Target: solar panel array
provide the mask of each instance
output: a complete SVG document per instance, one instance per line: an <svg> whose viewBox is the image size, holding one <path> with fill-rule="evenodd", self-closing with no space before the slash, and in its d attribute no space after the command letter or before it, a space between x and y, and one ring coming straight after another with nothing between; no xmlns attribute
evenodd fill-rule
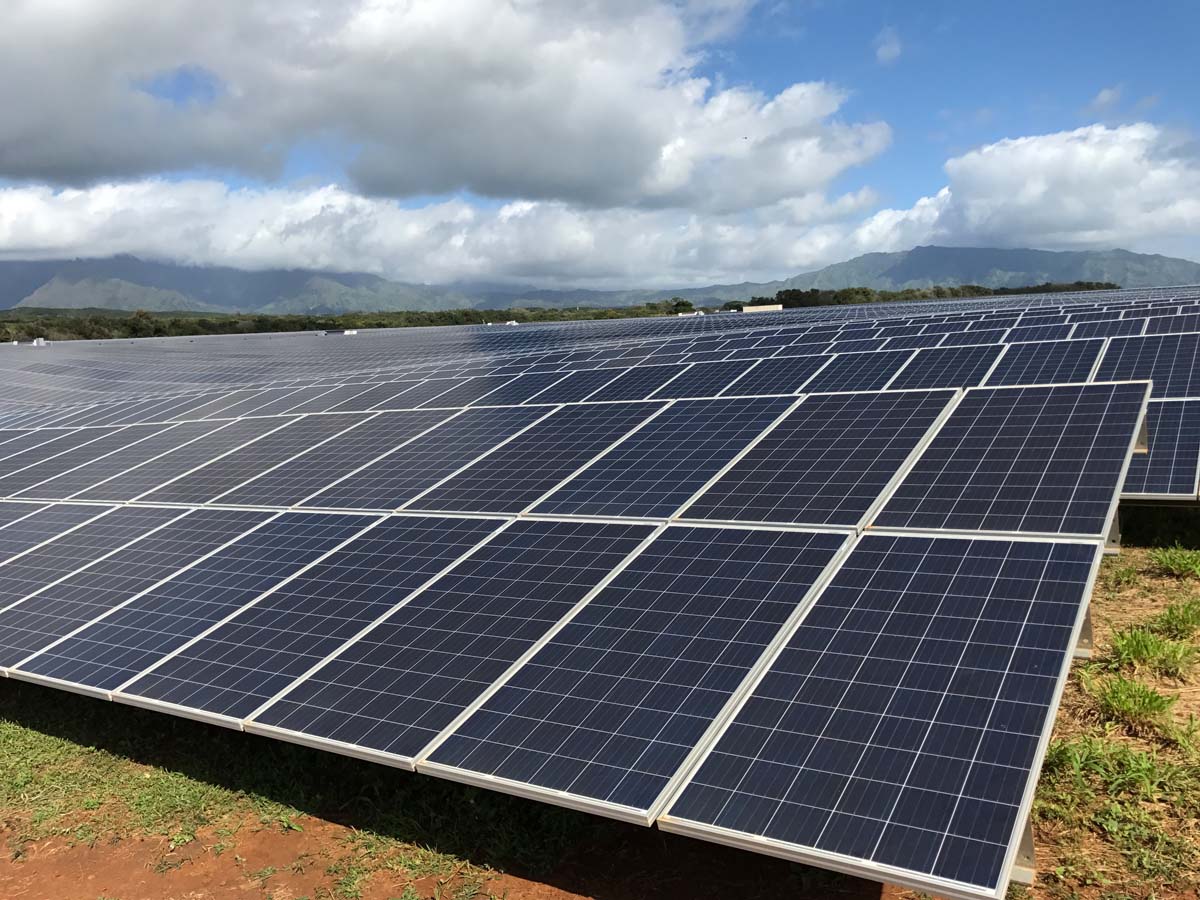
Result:
<svg viewBox="0 0 1200 900"><path fill-rule="evenodd" d="M68 343L0 351L0 670L6 675L211 722L955 897L1002 897L1092 583L1122 493L1133 502L1200 500L1200 389L1192 386L1200 340L1200 289L1160 289L538 325Z"/></svg>

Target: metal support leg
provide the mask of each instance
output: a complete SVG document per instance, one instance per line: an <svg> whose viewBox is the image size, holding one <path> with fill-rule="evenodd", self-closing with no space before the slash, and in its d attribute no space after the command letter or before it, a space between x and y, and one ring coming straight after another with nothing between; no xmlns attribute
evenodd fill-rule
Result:
<svg viewBox="0 0 1200 900"><path fill-rule="evenodd" d="M1036 873L1036 866L1032 825L1032 819L1027 816L1021 841L1012 868L1010 876L1011 881L1028 886L1034 884Z"/></svg>
<svg viewBox="0 0 1200 900"><path fill-rule="evenodd" d="M1093 655L1093 630L1090 605L1085 612L1078 640L1073 653L1075 659L1090 659Z"/></svg>
<svg viewBox="0 0 1200 900"><path fill-rule="evenodd" d="M1117 512L1113 516L1104 550L1104 554L1119 554L1121 545L1120 514L1119 508Z"/></svg>

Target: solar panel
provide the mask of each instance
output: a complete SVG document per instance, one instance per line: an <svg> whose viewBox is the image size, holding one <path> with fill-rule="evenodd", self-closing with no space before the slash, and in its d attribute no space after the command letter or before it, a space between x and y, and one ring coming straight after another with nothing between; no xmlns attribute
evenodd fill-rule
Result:
<svg viewBox="0 0 1200 900"><path fill-rule="evenodd" d="M0 501L0 531L19 520L27 517L47 507L41 505L16 502Z"/></svg>
<svg viewBox="0 0 1200 900"><path fill-rule="evenodd" d="M11 557L0 568L0 611L38 590L113 551L178 515L180 511L152 508L118 507L88 520L78 528L66 530L48 542L37 545L20 555ZM104 513L103 508L93 508L94 513ZM36 517L21 523L35 524Z"/></svg>
<svg viewBox="0 0 1200 900"><path fill-rule="evenodd" d="M1048 732L1100 554L1099 544L867 535L854 549L658 824L664 829L919 887L936 894L1001 897Z"/></svg>
<svg viewBox="0 0 1200 900"><path fill-rule="evenodd" d="M494 451L407 504L406 508L432 511L516 513L528 507L589 461L663 408L662 403L623 403L564 407Z"/></svg>
<svg viewBox="0 0 1200 900"><path fill-rule="evenodd" d="M320 508L393 510L429 487L515 435L552 411L537 407L509 407L505 408L470 409L371 463L367 468L358 471L303 501L302 506Z"/></svg>
<svg viewBox="0 0 1200 900"><path fill-rule="evenodd" d="M51 471L44 472L45 479L19 492L19 496L62 500L138 465L212 432L220 424L209 422L188 422L166 427L161 430L115 451L83 463L56 475Z"/></svg>
<svg viewBox="0 0 1200 900"><path fill-rule="evenodd" d="M184 503L202 503L212 500L225 492L351 427L361 420L352 416L327 414L303 417L223 457L220 462L203 466L146 494L142 499L151 502Z"/></svg>
<svg viewBox="0 0 1200 900"><path fill-rule="evenodd" d="M110 437L117 430L96 428L71 431L54 432L48 435L48 439L23 448L7 455L4 459L0 460L0 477L7 477L33 466L42 464L58 456L99 440Z"/></svg>
<svg viewBox="0 0 1200 900"><path fill-rule="evenodd" d="M405 406L404 395L417 386L420 382L408 381L394 381L376 385L357 395L352 399L330 408L330 412L356 411L378 409L393 409Z"/></svg>
<svg viewBox="0 0 1200 900"><path fill-rule="evenodd" d="M376 521L376 517L311 513L283 513L237 541L134 598L21 666L23 671L108 692L115 689L214 624L226 618L270 588L299 571ZM180 511L157 509L176 516Z"/></svg>
<svg viewBox="0 0 1200 900"><path fill-rule="evenodd" d="M550 404L578 402L610 382L622 373L618 370L604 369L593 369L570 373L563 379L529 398L525 403L542 404Z"/></svg>
<svg viewBox="0 0 1200 900"><path fill-rule="evenodd" d="M651 399L668 398L693 398L714 397L735 382L750 367L747 362L702 363L694 365L650 395Z"/></svg>
<svg viewBox="0 0 1200 900"><path fill-rule="evenodd" d="M924 389L975 386L981 382L1003 350L1001 346L986 346L948 347L920 350L888 385L892 389Z"/></svg>
<svg viewBox="0 0 1200 900"><path fill-rule="evenodd" d="M1103 340L1072 340L1062 341L1015 344L1009 345L996 367L986 380L986 384L993 386L1067 383L1087 381L1104 344Z"/></svg>
<svg viewBox="0 0 1200 900"><path fill-rule="evenodd" d="M1149 403L1147 413L1148 453L1134 453L1122 489L1122 496L1160 497L1183 499L1194 499L1200 489L1196 478L1200 467L1200 401L1158 401Z"/></svg>
<svg viewBox="0 0 1200 900"><path fill-rule="evenodd" d="M222 504L288 507L297 504L343 477L370 464L405 442L447 419L452 413L445 410L412 410L380 413L297 456L216 498Z"/></svg>
<svg viewBox="0 0 1200 900"><path fill-rule="evenodd" d="M481 376L463 380L454 387L421 404L425 408L447 408L462 407L481 401L494 391L510 383L513 379L508 376Z"/></svg>
<svg viewBox="0 0 1200 900"><path fill-rule="evenodd" d="M566 373L558 371L521 375L516 378L508 380L507 384L485 395L476 405L498 406L515 405L525 402L566 377Z"/></svg>
<svg viewBox="0 0 1200 900"><path fill-rule="evenodd" d="M884 388L912 356L910 351L885 351L869 353L843 354L836 357L805 384L804 390L813 393L878 390Z"/></svg>
<svg viewBox="0 0 1200 900"><path fill-rule="evenodd" d="M1147 386L1144 382L969 390L874 520L875 527L964 531L1028 532L1106 536L1115 505L1114 494L1121 482L1144 411Z"/></svg>
<svg viewBox="0 0 1200 900"><path fill-rule="evenodd" d="M793 616L847 535L672 526L643 551L426 758L422 771L499 786L518 785L521 793L539 789L546 798L646 823L676 774L789 617Z"/></svg>
<svg viewBox="0 0 1200 900"><path fill-rule="evenodd" d="M268 514L258 512L210 510L174 511L175 518L114 553L79 570L0 613L0 666L10 667L133 596L264 521Z"/></svg>
<svg viewBox="0 0 1200 900"><path fill-rule="evenodd" d="M246 726L248 730L265 730L277 736L328 741L336 748L356 748L359 754L381 753L394 762L407 763L459 715L652 533L651 526L575 522L517 521L260 712Z"/></svg>
<svg viewBox="0 0 1200 900"><path fill-rule="evenodd" d="M668 517L788 408L795 401L789 398L751 398L743 399L678 401L532 508L534 513L615 517Z"/></svg>
<svg viewBox="0 0 1200 900"><path fill-rule="evenodd" d="M1200 396L1200 333L1121 338L1113 338L1105 352L1096 375L1096 380L1152 379L1154 398L1183 398Z"/></svg>
<svg viewBox="0 0 1200 900"><path fill-rule="evenodd" d="M952 401L951 391L862 394L810 395L776 427L679 514L688 519L847 526L858 525Z"/></svg>
<svg viewBox="0 0 1200 900"><path fill-rule="evenodd" d="M721 396L747 396L777 394L795 394L819 371L836 357L819 355L779 357L760 361L744 375L721 392Z"/></svg>
<svg viewBox="0 0 1200 900"><path fill-rule="evenodd" d="M122 692L234 719L246 717L331 653L495 531L503 520L394 517L383 521L284 586L263 597L124 688Z"/></svg>
<svg viewBox="0 0 1200 900"><path fill-rule="evenodd" d="M111 507L88 505L62 505L44 506L32 504L4 503L6 513L4 526L0 530L0 563L28 550L110 510Z"/></svg>
<svg viewBox="0 0 1200 900"><path fill-rule="evenodd" d="M672 365L656 366L652 365L633 368L628 370L606 385L585 398L591 401L622 401L646 399L673 379L683 373L685 365Z"/></svg>
<svg viewBox="0 0 1200 900"><path fill-rule="evenodd" d="M1142 334L1145 323L1144 319L1121 319L1115 320L1088 322L1081 322L1076 325L1071 335L1072 339L1124 336Z"/></svg>
<svg viewBox="0 0 1200 900"><path fill-rule="evenodd" d="M1025 325L1013 328L1008 333L1006 339L1008 343L1063 340L1069 338L1074 326L1067 324L1052 324L1048 325Z"/></svg>
<svg viewBox="0 0 1200 900"><path fill-rule="evenodd" d="M197 467L217 461L234 449L295 421L290 418L278 419L252 419L219 424L217 430L191 442L181 445L176 449L102 481L74 495L76 499L116 501L132 500Z"/></svg>

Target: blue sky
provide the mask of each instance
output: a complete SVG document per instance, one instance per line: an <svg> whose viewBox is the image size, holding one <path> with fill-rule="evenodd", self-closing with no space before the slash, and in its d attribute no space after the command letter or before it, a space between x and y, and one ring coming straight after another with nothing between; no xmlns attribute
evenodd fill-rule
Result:
<svg viewBox="0 0 1200 900"><path fill-rule="evenodd" d="M488 278L601 287L775 278L867 252L925 243L1151 250L1200 258L1200 71L1192 43L1200 28L1200 4L870 2L847 0L523 0L284 0L265 6L222 0L176 2L63 0L63 10L27 3L8 18L0 43L0 257L129 253L188 262L354 268L420 281Z"/></svg>

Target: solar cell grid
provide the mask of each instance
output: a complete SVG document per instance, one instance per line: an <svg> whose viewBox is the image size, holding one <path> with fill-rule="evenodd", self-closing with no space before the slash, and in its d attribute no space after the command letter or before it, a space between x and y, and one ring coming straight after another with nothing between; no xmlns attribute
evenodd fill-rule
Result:
<svg viewBox="0 0 1200 900"><path fill-rule="evenodd" d="M1101 340L1095 339L1014 344L1009 345L985 383L989 385L1026 385L1086 382L1105 343Z"/></svg>
<svg viewBox="0 0 1200 900"><path fill-rule="evenodd" d="M411 760L653 532L650 526L571 522L517 521L255 716L247 730L263 725Z"/></svg>
<svg viewBox="0 0 1200 900"><path fill-rule="evenodd" d="M809 396L754 447L679 514L687 519L851 526L858 524L945 410L954 395L949 391L818 395Z"/></svg>
<svg viewBox="0 0 1200 900"><path fill-rule="evenodd" d="M1200 333L1116 338L1111 339L1095 376L1099 380L1147 379L1153 380L1153 398L1183 398L1200 396Z"/></svg>
<svg viewBox="0 0 1200 900"><path fill-rule="evenodd" d="M660 366L648 365L630 369L585 398L590 401L621 401L646 399L653 393L684 372L686 365L670 365Z"/></svg>
<svg viewBox="0 0 1200 900"><path fill-rule="evenodd" d="M232 488L356 424L361 420L351 415L311 415L297 419L286 427L276 430L222 458L221 462L203 466L145 495L143 499L150 502L199 503L210 501Z"/></svg>
<svg viewBox="0 0 1200 900"><path fill-rule="evenodd" d="M619 375L620 371L609 369L589 369L569 373L565 378L546 389L533 395L524 402L532 404L550 404L578 402L613 380Z"/></svg>
<svg viewBox="0 0 1200 900"><path fill-rule="evenodd" d="M439 410L411 410L370 414L362 424L349 426L347 430L218 497L222 504L290 507L319 492L339 479L373 462L400 445L449 418L453 411Z"/></svg>
<svg viewBox="0 0 1200 900"><path fill-rule="evenodd" d="M265 520L267 514L242 511L198 510L181 512L176 509L174 519L111 555L90 565L0 613L0 666L14 666L26 657L104 613Z"/></svg>
<svg viewBox="0 0 1200 900"><path fill-rule="evenodd" d="M961 892L994 897L1008 880L1005 864L1045 736L1101 549L1094 543L1078 544L867 536L854 549L672 805L659 826L727 842L765 840L796 858L818 863L829 854L862 861L858 870L921 880L933 890L951 883Z"/></svg>
<svg viewBox="0 0 1200 900"><path fill-rule="evenodd" d="M875 527L964 531L1027 532L1105 536L1114 508L1114 488L1120 484L1145 407L1146 383L1128 383L969 390L874 520Z"/></svg>
<svg viewBox="0 0 1200 900"><path fill-rule="evenodd" d="M741 361L697 364L689 367L686 371L651 394L650 399L671 398L692 398L713 397L732 384L748 370L752 364Z"/></svg>
<svg viewBox="0 0 1200 900"><path fill-rule="evenodd" d="M78 499L118 501L131 500L199 466L220 461L223 455L247 443L295 421L291 418L238 420L226 423L216 423L216 430L191 442L183 443L176 449L101 481L73 496Z"/></svg>
<svg viewBox="0 0 1200 900"><path fill-rule="evenodd" d="M494 694L427 757L430 773L445 767L570 794L599 805L589 808L624 807L646 820L671 781L786 620L793 615L829 561L847 539L845 535L685 527L672 527L656 538L610 584L594 597Z"/></svg>
<svg viewBox="0 0 1200 900"><path fill-rule="evenodd" d="M196 636L375 522L377 517L310 513L283 513L232 544L136 598L24 664L22 670L104 691L114 690Z"/></svg>
<svg viewBox="0 0 1200 900"><path fill-rule="evenodd" d="M360 470L303 501L300 505L313 508L393 510L488 451L498 446L553 411L543 406L469 409L415 439L404 444Z"/></svg>
<svg viewBox="0 0 1200 900"><path fill-rule="evenodd" d="M911 351L891 351L886 350L870 353L853 353L836 356L809 381L804 386L804 391L827 393L850 391L866 391L883 389L907 362L912 355Z"/></svg>
<svg viewBox="0 0 1200 900"><path fill-rule="evenodd" d="M61 474L70 472L80 466L126 448L134 448L139 443L155 436L171 426L165 425L134 425L110 431L97 428L98 438L0 477L0 495L13 496L28 488Z"/></svg>
<svg viewBox="0 0 1200 900"><path fill-rule="evenodd" d="M1157 401L1149 404L1147 413L1148 453L1134 453L1122 489L1122 495L1163 496L1180 499L1196 497L1198 488L1197 478L1200 465L1200 401Z"/></svg>
<svg viewBox="0 0 1200 900"><path fill-rule="evenodd" d="M28 550L110 510L111 507L88 505L59 505L45 506L34 504L5 503L7 513L4 526L0 530L0 563Z"/></svg>
<svg viewBox="0 0 1200 900"><path fill-rule="evenodd" d="M788 398L759 398L755 399L681 401L675 403L590 466L581 471L532 508L531 512L552 515L583 515L613 517L668 517L795 402Z"/></svg>
<svg viewBox="0 0 1200 900"><path fill-rule="evenodd" d="M740 378L721 391L720 396L726 397L780 394L796 394L820 371L835 358L833 356L783 356L757 362Z"/></svg>
<svg viewBox="0 0 1200 900"><path fill-rule="evenodd" d="M1004 349L999 346L945 347L918 351L890 383L889 389L922 389L975 386L982 381Z"/></svg>
<svg viewBox="0 0 1200 900"><path fill-rule="evenodd" d="M406 508L432 511L517 513L529 506L585 464L663 408L665 403L623 403L562 407L547 418L409 503Z"/></svg>
<svg viewBox="0 0 1200 900"><path fill-rule="evenodd" d="M392 517L368 531L297 578L251 605L122 690L126 693L239 719L247 716L419 587L497 530L503 520Z"/></svg>

